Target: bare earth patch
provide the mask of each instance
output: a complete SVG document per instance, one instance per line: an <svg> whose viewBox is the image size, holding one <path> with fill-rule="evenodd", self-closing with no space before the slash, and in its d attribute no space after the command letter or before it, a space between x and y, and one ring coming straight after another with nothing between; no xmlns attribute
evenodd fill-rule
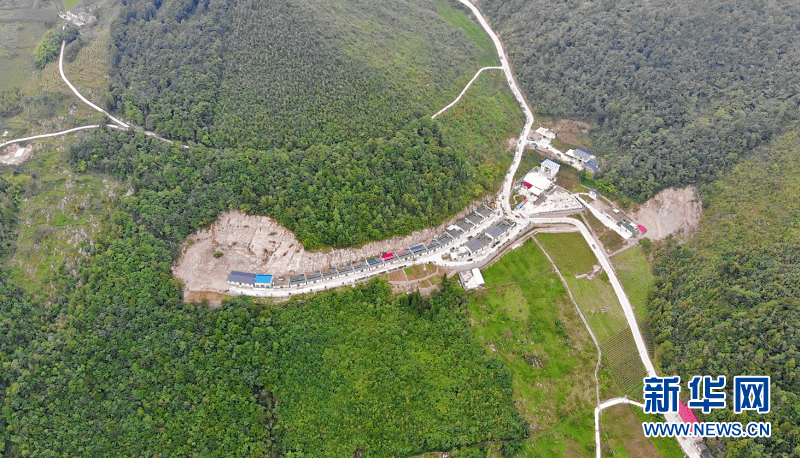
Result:
<svg viewBox="0 0 800 458"><path fill-rule="evenodd" d="M682 231L687 236L691 235L698 226L702 212L702 204L695 190L691 186L679 189L672 188L664 190L640 206L633 215L633 221L646 227L648 231L644 236L652 240L661 240L672 234Z"/></svg>
<svg viewBox="0 0 800 458"><path fill-rule="evenodd" d="M220 293L215 292L203 291L197 292L190 292L184 296L184 300L188 302L201 302L204 300L208 300L209 306L214 307L221 305L221 302L225 295Z"/></svg>
<svg viewBox="0 0 800 458"><path fill-rule="evenodd" d="M518 140L519 139L514 137L510 137L506 139L506 146L508 150L513 151L515 150Z"/></svg>
<svg viewBox="0 0 800 458"><path fill-rule="evenodd" d="M558 139L562 142L569 145L573 145L578 147L585 148L585 144L580 139L587 137L590 126L587 123L565 119L561 119L549 126L550 129L558 133Z"/></svg>
<svg viewBox="0 0 800 458"><path fill-rule="evenodd" d="M29 144L23 147L15 143L7 146L0 152L0 163L12 165L20 164L29 158L34 150L33 144Z"/></svg>
<svg viewBox="0 0 800 458"><path fill-rule="evenodd" d="M481 205L483 201L475 201L449 221L436 228L428 228L403 237L396 237L367 244L362 247L312 252L306 251L292 232L271 218L262 216L250 216L238 211L225 212L209 229L200 230L186 239L183 245L181 257L173 268L173 274L185 284L184 294L187 298L193 292L229 293L227 277L232 270L279 275L291 275L323 270L427 242L444 232L445 228L467 215Z"/></svg>

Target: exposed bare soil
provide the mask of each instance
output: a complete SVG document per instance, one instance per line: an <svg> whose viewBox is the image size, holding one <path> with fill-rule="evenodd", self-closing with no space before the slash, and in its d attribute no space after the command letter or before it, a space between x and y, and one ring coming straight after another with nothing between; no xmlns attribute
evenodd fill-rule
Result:
<svg viewBox="0 0 800 458"><path fill-rule="evenodd" d="M424 295L428 295L438 288L439 278L443 275L451 276L452 272L444 268L430 264L424 265L416 265L412 267L396 271L384 276L389 282L392 287L393 292L407 292L418 291Z"/></svg>
<svg viewBox="0 0 800 458"><path fill-rule="evenodd" d="M518 140L519 139L514 137L510 137L506 139L506 148L511 151L515 150Z"/></svg>
<svg viewBox="0 0 800 458"><path fill-rule="evenodd" d="M208 229L201 230L187 238L183 246L181 257L173 268L173 274L185 284L184 294L188 297L192 292L205 292L228 293L227 275L233 270L280 275L290 275L327 269L393 251L428 242L443 232L445 228L470 213L481 205L483 201L476 201L449 221L436 228L428 228L403 237L396 237L367 244L362 247L312 252L306 251L292 232L269 217L247 215L238 211L226 212ZM218 258L215 253L222 253Z"/></svg>
<svg viewBox="0 0 800 458"><path fill-rule="evenodd" d="M640 206L633 214L633 221L646 227L648 231L644 236L652 240L661 240L672 234L682 231L684 235L689 236L697 229L702 213L702 204L694 188L689 187L678 189L672 188L664 190Z"/></svg>
<svg viewBox="0 0 800 458"><path fill-rule="evenodd" d="M547 127L558 133L558 139L563 143L580 147L585 149L585 145L581 139L587 137L590 126L587 123L583 122L565 119L560 119Z"/></svg>
<svg viewBox="0 0 800 458"><path fill-rule="evenodd" d="M216 307L220 305L225 295L220 293L215 292L203 291L197 292L190 292L184 296L184 300L188 302L201 302L204 300L208 301L209 306Z"/></svg>
<svg viewBox="0 0 800 458"><path fill-rule="evenodd" d="M20 164L29 158L34 150L34 146L30 143L24 147L20 146L16 143L6 146L0 153L0 163L12 165Z"/></svg>

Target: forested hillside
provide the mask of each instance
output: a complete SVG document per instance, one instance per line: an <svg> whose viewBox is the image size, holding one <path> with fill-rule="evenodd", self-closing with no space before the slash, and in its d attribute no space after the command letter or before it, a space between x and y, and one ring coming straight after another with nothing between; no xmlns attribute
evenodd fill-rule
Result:
<svg viewBox="0 0 800 458"><path fill-rule="evenodd" d="M348 246L436 224L461 209L492 186L491 176L475 169L463 152L447 144L438 122L424 119L412 123L407 131L400 132L387 141L349 142L333 146L317 145L306 150L222 150L200 147L189 150L167 144L141 134L122 134L98 130L90 141L71 147L71 161L77 169L112 174L122 181L131 180L135 194L121 198L126 207L157 236L170 241L178 241L199 228L211 224L220 211L233 208L272 216L293 230L306 247L326 245Z"/></svg>
<svg viewBox="0 0 800 458"><path fill-rule="evenodd" d="M99 132L94 139L73 149L72 160L79 171L101 172L132 180L136 194L125 202L136 217L158 236L175 242L213 221L220 211L232 208L272 216L296 233L306 248L350 246L438 224L494 188L511 156L504 141L518 131L522 117L500 75L484 74L460 105L433 122L428 117L453 99L480 66L495 63L498 58L487 35L462 12L444 0L352 1L323 4L306 1L283 3L231 0L226 3L169 0L162 2L127 0L112 30L114 42L110 107L119 109L127 119L164 135L200 146L187 151L118 132Z"/></svg>
<svg viewBox="0 0 800 458"><path fill-rule="evenodd" d="M430 450L445 450L489 440L513 440L525 436L525 426L512 404L509 373L473 340L465 312L463 292L448 281L431 299L391 297L388 285L376 281L351 290L323 294L270 306L250 298L240 298L217 310L181 302L179 285L170 275L171 256L167 246L123 212L116 211L76 280L65 279L63 296L51 304L25 305L16 289L4 287L0 311L3 402L0 435L6 456L273 456L364 457L407 456ZM31 309L45 311L38 316Z"/></svg>
<svg viewBox="0 0 800 458"><path fill-rule="evenodd" d="M477 68L480 52L473 40L437 14L437 8L431 0L319 2L304 0L289 2L168 0L164 1L128 0L112 33L116 48L113 69L113 104L119 106L129 120L173 138L197 141L212 147L303 148L316 144L331 144L375 137L388 137L412 119L437 111L456 90L453 81Z"/></svg>
<svg viewBox="0 0 800 458"><path fill-rule="evenodd" d="M613 185L629 197L642 200L667 187L709 182L721 176L751 150L781 132L798 116L800 73L800 4L794 1L756 2L742 0L684 1L603 0L588 2L577 0L554 2L543 0L481 0L477 2L505 43L518 79L539 114L585 120L597 126L592 135L595 148L604 161L602 173L609 188Z"/></svg>
<svg viewBox="0 0 800 458"><path fill-rule="evenodd" d="M771 375L771 411L767 416L754 413L735 415L732 409L716 410L707 417L712 421L772 421L771 439L727 441L727 458L770 457L798 457L800 452L800 369L797 365L800 354L800 299L800 218L800 135L797 131L790 131L761 153L762 158L748 160L736 167L729 176L707 188L706 211L699 231L694 238L685 243L673 241L656 254L656 289L650 300L648 321L654 332L665 374L681 374L685 381L696 375L727 375L731 387L733 377L739 375Z"/></svg>
<svg viewBox="0 0 800 458"><path fill-rule="evenodd" d="M32 339L41 311L26 300L22 288L10 282L10 276L6 265L1 265L0 270L0 365L3 369L0 373L0 394L15 390L16 382L13 370L19 368L19 358L25 356L28 343ZM0 176L0 261L4 261L12 249L19 202L18 189L13 186L4 178ZM8 427L10 408L3 404L0 408L0 450L9 450L6 446L13 433Z"/></svg>

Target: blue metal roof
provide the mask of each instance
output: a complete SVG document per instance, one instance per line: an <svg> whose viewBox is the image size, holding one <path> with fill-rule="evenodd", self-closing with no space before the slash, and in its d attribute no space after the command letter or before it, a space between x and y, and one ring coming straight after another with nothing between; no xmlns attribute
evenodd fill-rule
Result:
<svg viewBox="0 0 800 458"><path fill-rule="evenodd" d="M264 284L271 284L273 279L273 275L263 274L257 274L255 277L255 283Z"/></svg>
<svg viewBox="0 0 800 458"><path fill-rule="evenodd" d="M556 168L556 169L560 168L560 164L556 163L556 162L549 159L545 159L542 163L542 166L549 168Z"/></svg>
<svg viewBox="0 0 800 458"><path fill-rule="evenodd" d="M576 157L582 161L588 161L592 158L593 154L585 149L579 148L574 151L575 158Z"/></svg>
<svg viewBox="0 0 800 458"><path fill-rule="evenodd" d="M599 162L598 164L595 160L591 160L587 162L586 161L585 166L593 171L596 171L599 167Z"/></svg>
<svg viewBox="0 0 800 458"><path fill-rule="evenodd" d="M467 249L469 249L471 253L474 253L484 247L485 245L482 241L477 238L474 238L470 240L464 245Z"/></svg>

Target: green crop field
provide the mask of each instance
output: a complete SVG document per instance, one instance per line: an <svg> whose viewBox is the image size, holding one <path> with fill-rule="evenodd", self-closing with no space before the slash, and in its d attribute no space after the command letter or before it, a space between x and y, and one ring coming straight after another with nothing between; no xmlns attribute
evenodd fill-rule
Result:
<svg viewBox="0 0 800 458"><path fill-rule="evenodd" d="M609 369L613 380L625 394L634 399L642 400L643 378L648 375L640 359L631 330L626 328L600 343L603 350L604 363Z"/></svg>
<svg viewBox="0 0 800 458"><path fill-rule="evenodd" d="M589 272L598 261L580 233L575 232L571 233L565 233L539 234L537 238L550 255L565 277L571 277Z"/></svg>
<svg viewBox="0 0 800 458"><path fill-rule="evenodd" d="M604 353L605 363L609 369L613 380L623 392L633 396L641 396L641 387L644 368L638 357L638 352L620 304L610 284L603 275L599 275L590 280L585 278L577 279L575 275L587 272L596 261L596 259L580 233L555 233L536 235L562 272L575 300L596 336Z"/></svg>
<svg viewBox="0 0 800 458"><path fill-rule="evenodd" d="M647 296L654 283L654 278L647 260L640 246L635 246L624 251L611 258L612 263L637 315L637 319L641 321L645 318L647 300Z"/></svg>
<svg viewBox="0 0 800 458"><path fill-rule="evenodd" d="M554 272L549 272L550 264L536 245L529 240L519 249L511 252L483 272L489 289L471 294L469 302L469 310L474 333L487 349L488 353L499 357L511 370L515 404L533 428L532 440L526 442L524 452L518 456L593 456L593 410L595 403L594 367L597 353L588 333L567 297L566 292ZM520 282L511 285L497 286L513 282Z"/></svg>
<svg viewBox="0 0 800 458"><path fill-rule="evenodd" d="M585 279L578 279L564 275L576 301L596 335L601 342L622 330L627 329L628 325L621 307L611 285L598 276L591 280Z"/></svg>

